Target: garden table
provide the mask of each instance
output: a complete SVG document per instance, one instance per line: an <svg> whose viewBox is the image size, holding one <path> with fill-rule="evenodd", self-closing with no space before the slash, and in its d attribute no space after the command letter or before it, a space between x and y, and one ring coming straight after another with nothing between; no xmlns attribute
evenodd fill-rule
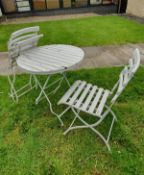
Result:
<svg viewBox="0 0 144 175"><path fill-rule="evenodd" d="M46 94L45 90L56 83L59 83L57 87L53 90L53 93L57 91L61 85L62 81L65 79L68 85L70 86L69 82L66 76L66 71L76 67L84 58L84 51L81 49L77 47L70 45L58 44L54 44L52 45L48 45L44 46L36 47L27 51L28 52L21 53L21 54L17 59L17 65L22 69L29 73L34 75L35 81L41 90L41 91L39 95L36 100L36 105L42 98L42 96L46 98L50 106L50 110L54 115L58 116L54 111L52 108L52 105L50 100L48 96L51 92L48 94ZM49 81L51 76L58 73L62 75L62 77L61 78L56 80L50 84ZM37 75L46 75L48 76L44 84L41 83L38 78ZM62 123L61 119L59 117L60 122Z"/></svg>

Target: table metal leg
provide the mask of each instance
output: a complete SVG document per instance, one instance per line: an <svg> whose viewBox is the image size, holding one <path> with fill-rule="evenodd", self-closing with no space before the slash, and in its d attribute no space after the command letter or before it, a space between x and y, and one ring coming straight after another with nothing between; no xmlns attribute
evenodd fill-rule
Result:
<svg viewBox="0 0 144 175"><path fill-rule="evenodd" d="M62 121L60 116L56 113L54 111L52 107L52 104L48 96L49 95L52 93L56 93L61 86L61 85L64 79L66 81L69 87L70 87L70 84L67 78L65 73L61 73L62 77L49 84L49 81L52 75L48 75L48 76L44 84L42 86L39 80L35 74L34 77L36 83L39 87L41 90L38 97L36 98L35 103L37 104L44 98L46 98L47 102L48 101L50 108L51 113L56 116L57 116L57 117L59 120L61 124L62 125L63 125L63 121ZM58 84L54 90L53 90L47 94L46 94L45 90L52 86L52 85L56 84L57 82Z"/></svg>
<svg viewBox="0 0 144 175"><path fill-rule="evenodd" d="M70 83L67 78L66 75L66 73L64 71L62 74L69 87L71 87Z"/></svg>
<svg viewBox="0 0 144 175"><path fill-rule="evenodd" d="M61 73L62 77L49 84L49 81L51 77L51 75L48 75L48 76L43 86L42 85L43 90L45 90L57 83L59 84L52 90L52 91L47 94L48 95L53 94L51 93L55 94L61 86L61 85L64 79L68 85L69 88L70 86L70 84L67 78L65 73ZM42 90L39 95L36 99L35 103L38 104L43 98L44 100L45 95L44 97ZM37 77L36 80L34 81L37 81Z"/></svg>
<svg viewBox="0 0 144 175"><path fill-rule="evenodd" d="M38 104L43 94L42 90L37 98L36 97L35 103ZM49 75L45 82L43 86L44 91L45 90L50 78L50 77ZM37 79L36 80L37 82Z"/></svg>
<svg viewBox="0 0 144 175"><path fill-rule="evenodd" d="M36 81L38 85L41 90L40 94L45 96L45 97L49 104L51 113L57 117L63 127L63 122L57 113L55 113L52 107L52 104L49 98L46 93L44 88L45 84L44 85L43 87L40 82L36 76L34 74L35 81ZM47 79L46 82L48 79L47 77Z"/></svg>

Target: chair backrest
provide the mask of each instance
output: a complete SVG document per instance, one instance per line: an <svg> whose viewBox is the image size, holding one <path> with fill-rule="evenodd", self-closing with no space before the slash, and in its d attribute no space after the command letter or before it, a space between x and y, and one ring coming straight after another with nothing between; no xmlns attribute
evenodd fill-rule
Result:
<svg viewBox="0 0 144 175"><path fill-rule="evenodd" d="M27 50L28 49L32 48L37 46L39 39L44 35L40 34L42 35L37 34L39 33L39 26L34 26L36 27L31 27L22 29L15 32L11 34L11 36L9 40L8 45L9 58L13 60L14 59L22 52Z"/></svg>
<svg viewBox="0 0 144 175"><path fill-rule="evenodd" d="M138 69L140 65L140 54L139 49L135 49L133 53L133 57L129 60L129 64L126 66L124 68L120 74L119 79L115 86L114 85L113 91L115 91L116 92L111 101L113 103L114 103L125 88L129 82L132 78L135 73Z"/></svg>

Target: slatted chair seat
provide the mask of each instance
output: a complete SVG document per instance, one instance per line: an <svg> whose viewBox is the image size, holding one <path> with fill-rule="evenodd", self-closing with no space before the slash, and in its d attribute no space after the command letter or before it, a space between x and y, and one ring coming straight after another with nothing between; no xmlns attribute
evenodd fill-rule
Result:
<svg viewBox="0 0 144 175"><path fill-rule="evenodd" d="M77 80L71 87L60 100L58 103L59 104L65 104L73 107L77 109L95 116L101 117L101 115L103 111L105 104L106 103L108 98L110 94L110 91L108 90L103 89L91 84L87 83L88 82Z"/></svg>
<svg viewBox="0 0 144 175"><path fill-rule="evenodd" d="M68 106L59 116L60 119L70 108L74 114L74 118L68 129L63 133L66 134L70 131L76 129L88 128L90 129L98 135L103 141L106 145L109 151L110 151L109 139L110 139L111 134L114 122L117 120L115 115L111 108L113 106L117 99L123 91L138 69L140 65L140 54L138 49L135 49L133 53L133 57L129 60L129 64L124 67L119 76L119 79L111 91L107 90L103 88L99 88L95 85L90 84L84 81L79 80L74 83L65 94L59 101L58 104L64 104ZM109 114L111 114L112 118L112 119L108 132L108 133L105 137L99 130L98 132L97 126L101 124L108 115ZM96 121L92 124L90 124L86 121L83 118L80 114L81 111L94 116L97 117ZM75 125L77 119L78 120L83 124L81 125ZM110 100L107 99L110 98Z"/></svg>

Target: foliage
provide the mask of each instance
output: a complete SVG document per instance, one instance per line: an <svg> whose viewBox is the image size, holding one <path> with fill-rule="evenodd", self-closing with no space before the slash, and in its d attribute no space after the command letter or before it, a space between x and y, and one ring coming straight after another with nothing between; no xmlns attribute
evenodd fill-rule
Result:
<svg viewBox="0 0 144 175"><path fill-rule="evenodd" d="M40 45L60 43L63 44L70 44L80 46L104 45L115 44L137 43L144 42L144 35L143 33L144 29L144 25L119 16L96 16L98 17L93 17L77 19L73 19L57 21L52 21L22 24L0 25L0 51L6 51L7 49L7 43L11 33L19 29L26 27L34 26L39 25L42 33L44 34L44 36L41 40Z"/></svg>

